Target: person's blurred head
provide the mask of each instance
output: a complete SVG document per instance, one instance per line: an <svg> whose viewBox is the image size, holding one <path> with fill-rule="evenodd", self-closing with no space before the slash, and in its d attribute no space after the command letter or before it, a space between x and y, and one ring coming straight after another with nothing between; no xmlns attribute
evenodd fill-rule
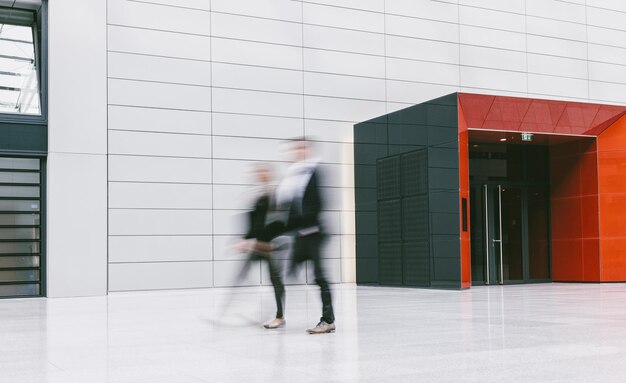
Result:
<svg viewBox="0 0 626 383"><path fill-rule="evenodd" d="M291 141L291 145L290 150L291 158L294 162L305 161L309 156L309 143L303 138L296 138Z"/></svg>
<svg viewBox="0 0 626 383"><path fill-rule="evenodd" d="M271 169L269 164L265 163L259 163L255 165L253 172L254 172L254 176L256 181L262 184L267 184L271 181L272 177L272 174Z"/></svg>

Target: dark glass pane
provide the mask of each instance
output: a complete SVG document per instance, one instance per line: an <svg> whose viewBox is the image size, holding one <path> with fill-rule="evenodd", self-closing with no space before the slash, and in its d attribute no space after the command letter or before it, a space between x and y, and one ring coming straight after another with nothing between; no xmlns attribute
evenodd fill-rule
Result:
<svg viewBox="0 0 626 383"><path fill-rule="evenodd" d="M36 159L16 158L2 157L0 160L0 169L13 169L34 170L40 170L40 160Z"/></svg>
<svg viewBox="0 0 626 383"><path fill-rule="evenodd" d="M39 270L9 270L7 271L0 271L0 282L28 282L30 281L35 282L39 282Z"/></svg>
<svg viewBox="0 0 626 383"><path fill-rule="evenodd" d="M34 159L0 157L0 297L25 296L32 296L40 294L39 282L41 278L40 272L41 262L40 254L41 246L39 240L41 235L40 228L41 223L40 182L40 160Z"/></svg>
<svg viewBox="0 0 626 383"><path fill-rule="evenodd" d="M522 147L517 145L508 145L506 148L507 174L506 175L508 181L523 181L523 162Z"/></svg>
<svg viewBox="0 0 626 383"><path fill-rule="evenodd" d="M40 190L39 186L0 186L0 197L33 197L38 198L40 195Z"/></svg>
<svg viewBox="0 0 626 383"><path fill-rule="evenodd" d="M506 145L484 144L478 145L470 145L470 151L469 155L470 159L470 176L475 179L490 180L504 180L507 176L507 149Z"/></svg>
<svg viewBox="0 0 626 383"><path fill-rule="evenodd" d="M527 176L529 181L534 181L538 182L548 180L548 158L547 147L539 146L528 146L527 149Z"/></svg>
<svg viewBox="0 0 626 383"><path fill-rule="evenodd" d="M38 172L31 172L27 173L19 172L4 172L0 171L0 183L20 183L39 184L40 180L39 181L40 176Z"/></svg>
<svg viewBox="0 0 626 383"><path fill-rule="evenodd" d="M37 200L0 200L0 211L40 211L40 202Z"/></svg>
<svg viewBox="0 0 626 383"><path fill-rule="evenodd" d="M517 189L503 187L501 194L501 203L502 208L501 215L502 232L500 236L495 238L500 238L503 251L502 261L503 277L503 281L512 280L523 280L522 228L521 190Z"/></svg>
<svg viewBox="0 0 626 383"><path fill-rule="evenodd" d="M530 187L528 191L528 224L529 246L529 271L530 279L550 279L550 274L549 242L548 229L548 215L549 197L545 188L539 187Z"/></svg>
<svg viewBox="0 0 626 383"><path fill-rule="evenodd" d="M40 294L39 284L21 284L19 285L0 285L0 297L5 296L3 297L20 296L35 296Z"/></svg>
<svg viewBox="0 0 626 383"><path fill-rule="evenodd" d="M0 258L0 268L6 268L27 267L40 267L39 256L4 256Z"/></svg>
<svg viewBox="0 0 626 383"><path fill-rule="evenodd" d="M38 228L0 228L0 239L39 239L40 233Z"/></svg>
<svg viewBox="0 0 626 383"><path fill-rule="evenodd" d="M486 201L489 205L490 214L488 218L489 222L489 228L490 232L488 237L487 244L490 255L493 260L490 264L495 266L495 268L490 268L490 279L491 283L495 283L495 281L502 282L504 273L504 264L503 260L504 256L504 249L501 255L502 239L500 222L501 218L501 195L497 187L495 188L489 188L487 194L490 201Z"/></svg>
<svg viewBox="0 0 626 383"><path fill-rule="evenodd" d="M39 242L0 242L0 254L34 254L39 253Z"/></svg>
<svg viewBox="0 0 626 383"><path fill-rule="evenodd" d="M479 282L486 282L485 248L484 203L483 188L477 186L471 188L470 197L470 210L471 260L472 281Z"/></svg>
<svg viewBox="0 0 626 383"><path fill-rule="evenodd" d="M36 214L0 214L0 225L40 225L40 215L35 213Z"/></svg>

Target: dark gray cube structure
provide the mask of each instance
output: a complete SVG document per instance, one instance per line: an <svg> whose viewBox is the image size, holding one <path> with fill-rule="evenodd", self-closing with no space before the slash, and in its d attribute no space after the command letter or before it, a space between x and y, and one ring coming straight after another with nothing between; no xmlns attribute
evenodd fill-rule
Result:
<svg viewBox="0 0 626 383"><path fill-rule="evenodd" d="M357 284L370 284L461 289L459 186L459 166L458 99L455 93L354 125L354 130Z"/></svg>

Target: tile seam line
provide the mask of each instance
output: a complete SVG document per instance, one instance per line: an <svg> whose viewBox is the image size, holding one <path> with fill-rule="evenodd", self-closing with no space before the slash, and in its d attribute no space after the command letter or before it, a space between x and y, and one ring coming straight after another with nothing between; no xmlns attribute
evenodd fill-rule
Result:
<svg viewBox="0 0 626 383"><path fill-rule="evenodd" d="M238 90L250 92L254 92L273 93L289 95L298 95L318 97L338 98L356 100L383 102L383 99L363 98L358 98L342 96L333 96L328 94L318 93L298 93L289 91L277 90L270 90L258 88L244 88L229 86L196 85L192 84L158 80L141 79L129 77L107 77L108 80L135 82L152 84L175 85L175 86L201 88L213 88L227 90ZM474 65L458 64L444 64L452 66L458 66L465 68L494 71L517 74L524 74L570 80L585 81L604 84L619 85L626 85L626 81L624 82L611 81L596 79L590 79L588 75L584 78L580 77L530 71L507 69ZM320 72L303 71L309 73L347 78L354 78L381 81L387 80L399 83L444 86L455 87L457 84L411 80L407 80L393 77L389 78L358 76L353 76L344 74ZM588 60L576 60L589 62ZM210 110L205 112L211 112Z"/></svg>
<svg viewBox="0 0 626 383"><path fill-rule="evenodd" d="M585 28L586 40L586 52L587 58L586 62L587 74L587 94L589 101L591 98L590 68L589 53L589 30L588 15L588 11L587 0L584 0L585 10L585 19L586 23Z"/></svg>
<svg viewBox="0 0 626 383"><path fill-rule="evenodd" d="M113 128L109 128L109 132L123 132L138 133L155 134L174 135L193 136L197 136L206 137L213 136L209 133L192 133L186 132L164 131L155 131L145 130L125 129Z"/></svg>
<svg viewBox="0 0 626 383"><path fill-rule="evenodd" d="M212 11L209 9L198 8L192 7L188 7L177 5L161 3L157 3L149 1L141 0L126 0L129 2L142 4L165 7L180 9L191 10L196 11L205 12L207 13Z"/></svg>
<svg viewBox="0 0 626 383"><path fill-rule="evenodd" d="M190 112L236 114L247 115L260 115L252 113L230 112L223 110L195 109L166 106L132 104L130 102L125 104L117 103L109 103L108 106L129 107L151 109L175 110ZM396 100L370 99L341 96L333 96L328 94L314 93L305 93L304 97L319 99L326 99L378 103L390 102L403 103L411 105L413 103ZM509 71L502 69L475 67L460 65L460 67L465 68L516 74L524 74L547 78L581 81L586 81L586 79L531 72L515 71ZM229 87L201 86L205 89L216 89L228 91L236 91L243 92L273 94L285 96L302 96L298 93L273 90L249 89ZM172 83L157 81L151 81L132 79L110 78L115 81L170 85L184 87L189 85ZM387 81L409 84L429 85L454 88L456 85L411 81L409 80L405 81L392 79ZM589 103L591 101L586 97L576 97L564 95L550 94L538 92L533 92L533 94L541 94L550 96L584 100ZM469 88L500 91L507 91L513 93L531 94L527 91L520 91L469 86L463 86ZM600 80L590 80L591 82L610 85L622 86L626 86L626 83L607 82ZM286 115L266 115L270 116L300 119L300 117L295 115L290 116ZM335 120L338 121L349 121L347 120Z"/></svg>
<svg viewBox="0 0 626 383"><path fill-rule="evenodd" d="M456 65L455 63L433 60L418 59L413 57L389 56L361 51L350 51L310 46L302 47L298 45L291 45L265 41L234 38L229 37L225 38L213 37L221 40L225 40L257 44L294 48L301 48L305 50L337 53L382 58L389 58L401 60L431 63L449 65ZM581 61L585 61L585 59L576 57L559 55L542 52L528 52L527 50L509 49L496 46L463 43L440 40L425 39L421 38L402 36L386 35L389 36L438 43L453 45L461 44L461 46L479 48L490 49L494 51L499 51L516 53L527 53L532 55ZM117 50L109 50L109 52L124 54L154 57L192 61L205 62L211 62L211 60L148 53ZM216 63L258 67L299 71L298 69L265 65L249 64L238 62L215 61ZM594 43L589 43L593 45L607 47L626 51L626 46L618 46ZM622 64L618 63L595 60L587 60L591 62L609 65L622 66L626 66L626 63ZM540 36L557 40L562 39L544 36ZM586 43L583 41L576 41L579 43Z"/></svg>
<svg viewBox="0 0 626 383"><path fill-rule="evenodd" d="M106 207L107 211L106 224L106 260L107 264L106 269L106 290L105 295L108 296L110 289L110 270L109 272L110 258L109 238L110 230L110 219L109 215L110 201L109 178L110 178L109 159L110 138L109 135L109 112L108 108L109 100L109 92L108 79L107 79L105 84L106 88L106 107L105 105L106 121L106 179L107 183L106 188ZM108 78L109 72L109 34L105 32L105 56L106 60L105 64L106 70L105 76ZM109 1L106 1L105 8L105 30L107 29L109 14ZM107 345L108 343L108 331L107 333ZM107 316L107 325L108 323L108 314Z"/></svg>
<svg viewBox="0 0 626 383"><path fill-rule="evenodd" d="M210 10L209 15L209 35L210 33L209 43L210 79L209 79L211 87L210 92L211 96L210 101L210 108L211 110L210 115L211 125L210 129L211 137L211 178L210 182L211 186L211 208L215 206L215 189L214 184L215 170L214 166L215 158L214 138L213 134L214 124L213 118L214 100L214 94L213 52L214 46L213 42L214 38L213 33L213 11L212 0L209 0L209 6ZM213 209L211 216L211 254L212 264L211 268L212 278L211 283L212 287L215 287L215 269L214 265L215 259L215 214Z"/></svg>
<svg viewBox="0 0 626 383"><path fill-rule="evenodd" d="M110 131L115 132L137 134L144 134L149 135L153 134L162 135L174 135L198 137L208 137L212 135L206 134L187 133L160 131L149 131L125 129L110 129ZM213 134L214 137L238 139L259 139L283 141L291 139L290 137L268 136L235 135L219 134ZM318 139L309 141L313 142L335 144L351 144L351 142L345 141L339 141L321 140ZM287 161L274 160L277 162L289 162ZM121 152L116 155L126 155ZM191 158L205 158L203 157L188 157ZM143 154L151 156L154 154ZM309 120L318 121L314 119L307 119ZM403 145L397 143L393 145ZM283 117L274 117L278 119ZM161 155L165 157L171 157L169 156ZM345 122L349 124L351 122Z"/></svg>
<svg viewBox="0 0 626 383"><path fill-rule="evenodd" d="M456 25L456 22L431 18L420 17L412 15L384 12L370 11L362 9L344 7L326 4L303 2L307 4L325 6L349 10L366 12L379 14L384 16L388 15L434 22L438 23ZM509 14L519 16L524 16L542 20L552 21L582 26L586 26L586 23L549 17L538 15L531 15L495 9L462 4L458 4L459 8L462 7L489 11ZM221 11L206 11L212 13L271 21L295 24L300 24L299 21L272 18L246 14ZM202 36L209 37L210 35L199 34L190 32L154 29L124 24L108 23L107 25L113 26L154 30L158 31ZM307 25L323 27L354 31L359 32L380 34L380 32L373 32L369 30L345 28L325 24L303 23ZM626 32L626 29L622 29L596 24L591 24L592 27L617 31ZM520 33L511 30L492 28L476 25L467 24L466 26L471 26L499 30L506 32ZM600 7L588 6L590 8L600 9L608 11L612 11L626 14L626 11L612 10ZM145 3L137 0L130 0L139 3ZM148 4L161 5L161 4L148 3ZM454 3L448 3L447 4L454 5ZM578 5L583 6L583 4Z"/></svg>
<svg viewBox="0 0 626 383"><path fill-rule="evenodd" d="M525 56L526 72L527 70L526 77L526 97L529 98L529 91L530 79L528 73L529 65L528 32L528 23L527 0L524 0L524 32L525 52L526 50Z"/></svg>
<svg viewBox="0 0 626 383"><path fill-rule="evenodd" d="M458 94L461 90L462 78L462 59L461 28L461 20L460 5L457 0L457 28L458 50L458 69L457 92L457 104L458 102ZM458 131L458 125L457 128Z"/></svg>
<svg viewBox="0 0 626 383"><path fill-rule="evenodd" d="M244 212L247 211L246 209L241 207L233 208L206 208L184 207L117 207L113 207L108 210L115 211L159 211L163 212L167 211L188 212L193 212L197 211L201 212L214 211L240 211ZM321 211L325 213L333 213L345 211L341 209L329 209L327 208ZM455 213L443 212L438 212L438 214L453 214ZM346 192L349 191L353 188L347 188ZM338 191L344 191L340 188L335 188L340 190ZM248 185L242 185L242 187L246 187ZM220 185L223 186L232 186L230 185ZM352 211L354 210L344 210L346 211ZM324 189L330 189L328 188L321 188Z"/></svg>
<svg viewBox="0 0 626 383"><path fill-rule="evenodd" d="M156 3L148 1L134 0L128 0L137 3L143 3L158 6L172 7L207 12L221 13L242 16L254 17L259 18L277 21L282 21L289 22L292 20L262 17L251 15L247 15L239 13L234 13L223 11L208 10L200 8L186 7L179 6L168 4ZM340 6L332 4L317 3L309 1L300 1L300 3L313 5L323 7L341 8L342 9L357 11L380 14L382 12L368 9ZM520 15L520 13L500 9L485 7L481 7L465 4L456 3L461 7L471 8L497 12ZM431 19L401 14L389 14L400 16L415 18L439 22L446 22L441 20ZM626 13L626 11L612 9L596 6L590 6L588 7L609 11L621 13ZM532 15L532 17L564 22L575 23L570 21L553 18L549 18L542 16L536 16ZM582 6L582 4L572 2L562 1L561 2L569 4ZM443 1L435 1L443 4L456 5L454 3Z"/></svg>
<svg viewBox="0 0 626 383"><path fill-rule="evenodd" d="M283 42L254 40L239 37L229 36L209 35L145 27L122 24L107 24L110 26L122 28L153 31L156 32L177 34L225 40L245 41L276 45L283 46L298 47L300 46ZM375 32L363 30L337 27L335 26L303 23L303 26L310 26L322 28L375 35L383 37L386 36L434 42L445 44L458 44L459 41L440 40L431 38L418 37L410 35L393 34L382 32ZM483 30L488 30L515 34L519 35L526 34L534 37L578 43L585 43L587 41L549 35L516 31L471 24L461 24L449 22L459 28L464 27L477 28ZM596 28L621 32L626 32L625 30L601 26L589 25ZM626 49L626 47L608 44L592 43L595 45ZM587 24L580 24L580 26L587 26ZM467 46L472 44L463 44Z"/></svg>

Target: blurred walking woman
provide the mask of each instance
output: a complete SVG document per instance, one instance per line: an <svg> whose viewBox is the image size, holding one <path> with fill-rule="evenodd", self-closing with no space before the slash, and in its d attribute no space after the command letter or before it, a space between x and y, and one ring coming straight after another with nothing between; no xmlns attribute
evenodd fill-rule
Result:
<svg viewBox="0 0 626 383"><path fill-rule="evenodd" d="M277 309L275 318L263 326L268 329L282 328L286 323L283 312L285 291L281 276L280 268L276 260L272 258L272 247L271 240L281 232L283 224L277 221L272 222L272 215L275 205L273 191L270 183L272 178L269 165L264 163L255 165L254 176L261 189L252 209L248 215L248 231L238 245L240 251L250 254L239 275L239 280L243 279L248 272L251 265L258 260L267 262L274 291Z"/></svg>

